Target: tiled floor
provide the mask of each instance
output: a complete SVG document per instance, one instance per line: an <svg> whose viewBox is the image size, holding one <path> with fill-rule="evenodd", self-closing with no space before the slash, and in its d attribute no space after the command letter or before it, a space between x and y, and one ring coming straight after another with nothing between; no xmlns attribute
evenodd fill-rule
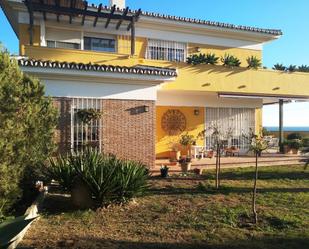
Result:
<svg viewBox="0 0 309 249"><path fill-rule="evenodd" d="M268 166L283 165L287 165L306 164L309 159L309 155L287 155L275 153L267 153L259 157L259 166ZM238 167L250 167L255 165L255 156L239 156L229 157L221 156L221 168ZM215 168L216 162L216 158L214 157L210 159L209 158L205 159L193 159L192 164L192 169L197 168L207 169L211 169ZM156 159L156 166L152 170L153 173L159 173L161 165L168 165L170 168L170 172L181 172L181 169L179 165L175 165L172 163L170 163L168 159Z"/></svg>

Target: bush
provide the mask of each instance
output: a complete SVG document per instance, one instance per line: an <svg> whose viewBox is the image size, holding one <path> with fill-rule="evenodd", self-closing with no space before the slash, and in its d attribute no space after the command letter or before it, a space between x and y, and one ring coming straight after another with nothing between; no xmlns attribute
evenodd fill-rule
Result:
<svg viewBox="0 0 309 249"><path fill-rule="evenodd" d="M284 145L287 145L289 148L299 150L303 145L301 140L297 139L293 139L289 140L286 140L284 141Z"/></svg>
<svg viewBox="0 0 309 249"><path fill-rule="evenodd" d="M278 63L273 66L273 70L284 71L287 69L283 64L280 64Z"/></svg>
<svg viewBox="0 0 309 249"><path fill-rule="evenodd" d="M199 55L195 54L192 55L187 58L187 63L189 64L196 65L203 64L207 64L214 65L218 63L219 57L215 57L217 56L214 54L209 53L205 54L200 53Z"/></svg>
<svg viewBox="0 0 309 249"><path fill-rule="evenodd" d="M226 55L223 56L225 57L221 57L221 60L223 64L223 66L232 67L239 67L241 63L239 59L238 58L233 56L233 55L226 54Z"/></svg>
<svg viewBox="0 0 309 249"><path fill-rule="evenodd" d="M49 160L48 175L49 175L51 179L56 180L64 190L71 190L74 178L76 176L76 172L75 169L70 163L67 156L61 156L61 155L56 158L50 158Z"/></svg>
<svg viewBox="0 0 309 249"><path fill-rule="evenodd" d="M259 68L262 66L261 60L259 59L255 56L252 56L247 58L248 68L258 69Z"/></svg>
<svg viewBox="0 0 309 249"><path fill-rule="evenodd" d="M309 138L307 137L305 138L303 138L302 141L303 147L309 147Z"/></svg>
<svg viewBox="0 0 309 249"><path fill-rule="evenodd" d="M309 72L309 66L305 65L301 65L300 67L299 65L297 71L302 72Z"/></svg>
<svg viewBox="0 0 309 249"><path fill-rule="evenodd" d="M36 79L30 77L22 73L18 66L16 61L11 59L9 53L0 48L0 134L0 156L1 160L0 165L0 216L5 215L16 201L29 190L28 186L35 183L37 171L33 168L38 168L49 156L54 147L53 138L53 131L57 121L57 112L53 106L51 100L44 96L44 86Z"/></svg>
<svg viewBox="0 0 309 249"><path fill-rule="evenodd" d="M80 177L90 190L97 203L101 205L113 202L125 202L144 193L147 188L147 183L148 171L145 166L138 162L127 160L117 159L115 156L102 154L93 150L88 150L83 153L74 154L64 157L59 157L58 159L52 160L50 172L54 172L54 176L64 188L71 185L76 175ZM76 173L72 173L73 168Z"/></svg>
<svg viewBox="0 0 309 249"><path fill-rule="evenodd" d="M302 138L302 136L298 133L290 133L287 137L288 140L291 140L296 139L301 140Z"/></svg>

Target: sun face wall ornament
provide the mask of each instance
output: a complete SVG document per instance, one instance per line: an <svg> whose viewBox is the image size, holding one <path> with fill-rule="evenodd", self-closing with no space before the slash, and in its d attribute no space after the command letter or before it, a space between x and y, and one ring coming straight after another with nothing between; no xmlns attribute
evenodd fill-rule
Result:
<svg viewBox="0 0 309 249"><path fill-rule="evenodd" d="M180 111L176 109L170 109L163 114L161 121L161 126L162 128L167 134L172 135L177 135L184 131L186 128L186 118L184 114Z"/></svg>

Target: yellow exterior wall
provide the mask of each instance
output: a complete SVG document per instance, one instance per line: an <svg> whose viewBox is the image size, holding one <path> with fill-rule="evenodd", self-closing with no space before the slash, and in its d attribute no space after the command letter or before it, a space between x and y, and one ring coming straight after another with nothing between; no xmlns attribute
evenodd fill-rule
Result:
<svg viewBox="0 0 309 249"><path fill-rule="evenodd" d="M210 53L214 53L219 59L218 64L221 64L221 60L220 60L225 54L229 54L237 57L241 62L241 67L247 67L248 65L246 59L251 56L254 56L261 60L262 60L262 51L260 50L244 49L225 47L221 46L207 45L203 45L191 43L188 45L188 49L189 55L193 54L206 53L204 54ZM196 52L196 48L200 48L200 52Z"/></svg>
<svg viewBox="0 0 309 249"><path fill-rule="evenodd" d="M164 113L170 109L176 109L180 111L185 115L186 119L186 130L182 134L184 134L187 132L197 138L199 132L203 131L205 129L204 125L205 121L205 107L181 107L161 106L157 106L156 111L156 157L168 157L171 155L168 153L172 150L172 146L179 143L180 138L181 134L177 135L175 136L171 136L165 132L162 128L161 124L161 120ZM202 139L199 139L197 142L198 145L203 145L204 143ZM199 108L199 115L194 115L194 110ZM184 154L187 152L185 150L181 152Z"/></svg>
<svg viewBox="0 0 309 249"><path fill-rule="evenodd" d="M244 68L229 68L218 65L214 66L210 65L201 65L193 66L183 62L175 62L151 60L144 59L146 48L146 38L136 38L136 55L132 57L129 54L130 47L128 47L128 37L119 37L118 46L118 53L99 52L50 48L26 45L22 54L35 59L64 61L82 63L103 64L125 66L147 65L151 66L177 68L178 72L178 77L173 81L163 86L163 90L181 90L205 92L224 92L233 93L277 95L290 96L309 96L309 73L301 73L299 72L289 73L278 71L261 69L257 70ZM244 60L250 55L262 56L259 51L233 48L229 49L220 47L213 48L203 47L202 52L210 51L213 49L223 54L228 51ZM35 44L37 44L39 39L39 32L35 31ZM27 42L27 31L20 44Z"/></svg>
<svg viewBox="0 0 309 249"><path fill-rule="evenodd" d="M29 45L30 40L29 39L29 25L25 24L19 24L19 49L20 55L25 55L25 45ZM40 27L38 26L34 26L33 29L33 45L36 46L40 46Z"/></svg>
<svg viewBox="0 0 309 249"><path fill-rule="evenodd" d="M259 135L261 131L262 127L263 129L262 116L262 108L257 108L255 111L255 133Z"/></svg>

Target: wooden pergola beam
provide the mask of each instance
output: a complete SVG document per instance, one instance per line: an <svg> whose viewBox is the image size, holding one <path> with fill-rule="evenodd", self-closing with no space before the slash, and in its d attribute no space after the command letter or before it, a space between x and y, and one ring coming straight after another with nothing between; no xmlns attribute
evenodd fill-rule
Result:
<svg viewBox="0 0 309 249"><path fill-rule="evenodd" d="M33 45L33 32L34 18L32 4L32 0L25 0L25 3L27 7L29 14L29 44L32 45Z"/></svg>
<svg viewBox="0 0 309 249"><path fill-rule="evenodd" d="M46 19L46 12L43 12L43 17L46 22L47 17ZM44 0L40 0L40 3L43 4L44 4Z"/></svg>
<svg viewBox="0 0 309 249"><path fill-rule="evenodd" d="M94 21L93 25L95 28L98 20L98 16L96 16ZM98 8L98 13L100 13L102 9L102 4L100 4Z"/></svg>
<svg viewBox="0 0 309 249"><path fill-rule="evenodd" d="M56 8L59 8L60 6L60 0L55 0L55 4ZM60 16L57 12L57 22L59 22L59 16Z"/></svg>
<svg viewBox="0 0 309 249"><path fill-rule="evenodd" d="M123 20L127 21L131 21L132 17L133 16L126 16L124 17L120 14L114 14L113 13L112 18L110 13L102 12L98 13L98 12L91 11L88 9L71 8L58 5L51 5L36 3L32 2L32 7L33 11L46 12L53 13L57 15L74 15L78 16L79 15L84 16L82 15L93 17L103 18L107 19L109 18L117 20L121 20L123 17ZM54 1L58 1L60 0L56 0Z"/></svg>
<svg viewBox="0 0 309 249"><path fill-rule="evenodd" d="M123 21L123 18L121 18L117 24L116 26L116 30L118 30L120 27ZM128 13L129 9L129 7L126 7L125 11L123 13L122 17L126 17Z"/></svg>
<svg viewBox="0 0 309 249"><path fill-rule="evenodd" d="M76 0L70 0L70 8L75 8L76 2ZM71 25L72 21L72 15L70 15L69 18L69 22Z"/></svg>
<svg viewBox="0 0 309 249"><path fill-rule="evenodd" d="M131 29L132 25L132 21L134 18L134 23L138 21L139 17L140 16L142 12L141 9L139 9L134 16L130 17L132 18L130 23L127 28L127 32L128 31Z"/></svg>
<svg viewBox="0 0 309 249"><path fill-rule="evenodd" d="M82 20L81 25L84 25L86 14L86 13L88 6L88 2L86 1L84 1L84 6Z"/></svg>
<svg viewBox="0 0 309 249"><path fill-rule="evenodd" d="M134 56L135 54L135 40L136 42L135 35L135 18L132 18L131 25L131 56Z"/></svg>
<svg viewBox="0 0 309 249"><path fill-rule="evenodd" d="M111 20L112 16L113 16L116 9L116 5L113 5L111 9L111 11L109 15L110 15L107 19L105 26L105 28L107 28Z"/></svg>

